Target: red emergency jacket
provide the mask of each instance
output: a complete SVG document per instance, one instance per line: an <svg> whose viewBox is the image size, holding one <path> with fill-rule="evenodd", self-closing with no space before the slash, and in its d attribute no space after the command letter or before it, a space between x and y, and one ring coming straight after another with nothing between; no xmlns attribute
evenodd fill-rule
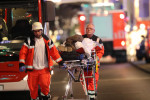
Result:
<svg viewBox="0 0 150 100"><path fill-rule="evenodd" d="M98 55L99 61L100 63L100 60L104 54L104 46L101 39L97 36L95 35L94 35L89 39L93 39L92 40L97 42L98 44L99 42L99 46L97 45L96 49L95 47L96 53L97 57ZM82 38L88 38L86 34L82 36L84 37Z"/></svg>
<svg viewBox="0 0 150 100"><path fill-rule="evenodd" d="M25 41L20 51L19 56L19 63L24 63L27 67L27 69L33 69L33 62L34 52L35 42L34 37L28 37ZM59 63L58 62L62 61L62 60L61 56L60 56L58 51L56 47L53 43L53 41L49 39L46 35L42 35L43 38L45 43L45 48L46 48L45 52L47 57L48 63L49 70L51 70L51 69L53 65L53 63L52 58L55 62Z"/></svg>

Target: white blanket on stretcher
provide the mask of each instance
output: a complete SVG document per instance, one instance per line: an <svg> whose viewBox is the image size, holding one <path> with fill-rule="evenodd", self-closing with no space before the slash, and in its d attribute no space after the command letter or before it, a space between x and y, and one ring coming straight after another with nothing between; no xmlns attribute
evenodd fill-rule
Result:
<svg viewBox="0 0 150 100"><path fill-rule="evenodd" d="M84 38L82 42L76 42L75 45L76 49L83 48L86 56L89 58L91 56L91 52L94 47L95 49L95 47L97 43L91 39L87 38Z"/></svg>

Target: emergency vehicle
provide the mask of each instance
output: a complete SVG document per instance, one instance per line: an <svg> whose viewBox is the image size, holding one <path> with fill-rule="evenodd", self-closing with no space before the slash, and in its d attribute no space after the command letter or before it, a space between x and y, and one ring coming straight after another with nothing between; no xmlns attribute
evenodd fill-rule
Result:
<svg viewBox="0 0 150 100"><path fill-rule="evenodd" d="M104 45L105 51L104 57L105 56L109 55L116 58L116 62L125 62L127 61L126 52L126 43L125 30L125 15L124 11L120 10L112 10L107 12L109 13L105 15L98 15L95 13L90 14L90 22L94 24L95 26L95 32L94 34L98 36L102 39ZM86 17L84 18L83 19L84 14L83 14L79 16L80 28L82 34L84 34L84 30L83 26L84 26L86 22L85 22Z"/></svg>
<svg viewBox="0 0 150 100"><path fill-rule="evenodd" d="M1 41L0 44L0 91L5 91L22 90L28 90L27 81L26 83L27 77L27 76L25 72L19 72L19 66L18 66L19 64L18 59L19 61L19 56L18 54L22 44L23 44L23 41L21 40L14 40L10 41L4 41L6 42Z"/></svg>
<svg viewBox="0 0 150 100"><path fill-rule="evenodd" d="M0 41L0 91L23 91L28 90L27 81L27 74L24 72L20 72L19 69L19 52L23 43L25 38L31 34L31 24L36 21L42 22L44 26L45 24L45 29L43 30L49 31L48 27L46 26L50 23L47 21L51 21L54 20L55 16L55 8L53 2L41 0L12 0L14 1L8 0L1 0L0 3L0 9L2 9L2 16L6 23L7 23L8 29L8 36L6 40ZM47 15L46 13L47 9L51 9Z"/></svg>

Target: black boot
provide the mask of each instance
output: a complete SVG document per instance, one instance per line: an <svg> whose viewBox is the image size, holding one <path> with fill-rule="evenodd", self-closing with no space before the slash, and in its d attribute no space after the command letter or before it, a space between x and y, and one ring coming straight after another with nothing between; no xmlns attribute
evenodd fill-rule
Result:
<svg viewBox="0 0 150 100"><path fill-rule="evenodd" d="M35 99L30 99L33 100L39 100L39 98Z"/></svg>
<svg viewBox="0 0 150 100"><path fill-rule="evenodd" d="M90 98L90 100L95 100L95 98Z"/></svg>
<svg viewBox="0 0 150 100"><path fill-rule="evenodd" d="M46 96L42 96L42 100L50 100L51 99L51 95L49 94Z"/></svg>

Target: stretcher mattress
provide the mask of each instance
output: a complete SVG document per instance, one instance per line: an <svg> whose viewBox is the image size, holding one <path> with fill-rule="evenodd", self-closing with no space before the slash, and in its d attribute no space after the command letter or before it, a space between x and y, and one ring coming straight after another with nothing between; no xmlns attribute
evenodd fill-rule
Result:
<svg viewBox="0 0 150 100"><path fill-rule="evenodd" d="M85 58L85 55L83 54L81 54L75 51L69 52L67 52L63 51L65 52L60 52L61 58L62 56L63 61L76 60L81 60Z"/></svg>

